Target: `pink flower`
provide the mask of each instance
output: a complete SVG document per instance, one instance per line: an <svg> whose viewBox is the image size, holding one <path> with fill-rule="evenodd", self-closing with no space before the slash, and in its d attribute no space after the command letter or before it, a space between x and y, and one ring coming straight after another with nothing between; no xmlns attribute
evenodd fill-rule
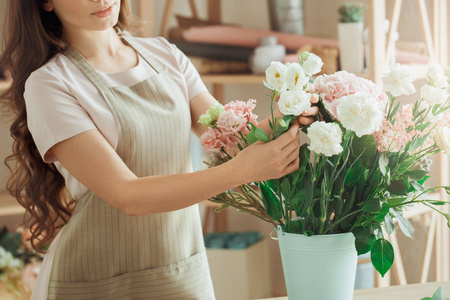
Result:
<svg viewBox="0 0 450 300"><path fill-rule="evenodd" d="M248 120L252 119L253 117L255 121L257 117L258 116L253 114L253 110L256 106L256 100L254 99L250 99L246 102L244 102L239 100L233 101L229 103L224 106L225 111L233 111L237 114L242 113L243 116ZM256 121L255 126L257 123Z"/></svg>
<svg viewBox="0 0 450 300"><path fill-rule="evenodd" d="M229 110L225 110L225 111L221 113L218 119L216 124L219 129L223 132L228 132L232 133L237 134L243 130L246 126L248 120L247 119L241 111Z"/></svg>
<svg viewBox="0 0 450 300"><path fill-rule="evenodd" d="M397 152L404 148L414 137L418 136L422 137L426 132L422 132L414 129L415 125L414 120L413 109L413 105L409 104L402 107L402 112L397 112L394 117L394 124L389 121L385 119L380 130L378 132L374 133L374 137L377 144L377 149L381 152L389 151L393 152Z"/></svg>
<svg viewBox="0 0 450 300"><path fill-rule="evenodd" d="M207 152L211 152L220 153L223 158L227 155L224 153L229 153L229 151L237 146L238 142L236 138L233 134L229 133L224 134L216 128L208 127L206 132L201 135L200 141L202 145Z"/></svg>
<svg viewBox="0 0 450 300"><path fill-rule="evenodd" d="M388 98L375 83L369 80L355 76L355 75L342 70L331 75L324 75L318 76L314 82L314 88L323 100L325 106L332 116L337 119L337 106L339 103L341 97L351 95L357 92L363 92L367 94L372 95L377 99L381 109L385 111Z"/></svg>

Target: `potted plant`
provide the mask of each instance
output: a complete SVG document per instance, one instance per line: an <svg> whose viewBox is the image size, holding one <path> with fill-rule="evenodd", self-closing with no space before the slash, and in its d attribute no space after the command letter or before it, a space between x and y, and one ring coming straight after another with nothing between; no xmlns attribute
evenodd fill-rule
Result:
<svg viewBox="0 0 450 300"><path fill-rule="evenodd" d="M317 121L303 129L311 141L300 148L300 165L298 170L279 179L250 183L211 198L211 201L222 204L221 208L232 207L251 214L274 225L278 238L289 299L325 299L352 300L357 254L371 253L372 264L383 277L395 261L393 248L385 236L394 230L393 219L397 219L403 232L412 238L413 229L408 220L403 217L403 211L413 204L422 204L440 212L450 222L450 215L441 212L438 207L450 202L430 198L429 193L441 187L450 194L450 186L427 187L425 183L429 176L428 157L442 151L450 152L450 137L448 96L445 92L448 80L440 66L434 65L429 68L429 82L421 88L421 97L417 102L402 107L398 96L414 92L414 75L408 67L395 65L383 80L390 97L372 82L345 71L319 76L314 81L311 76L320 72L322 62L315 54L301 53L300 63L284 64L275 61L266 71L266 86L271 89L271 104L279 95L278 106L283 118L276 118L272 109L271 134L258 127L252 111L256 101L230 103L224 107L217 103L200 118L200 122L209 127L200 140L207 151L214 153L211 165L219 164L232 158L237 152L258 140L267 142L283 134L305 109L311 106L311 98L319 98L320 113Z"/></svg>
<svg viewBox="0 0 450 300"><path fill-rule="evenodd" d="M362 73L364 66L364 37L363 39L364 25L363 23L365 7L361 4L350 2L345 2L340 5L338 10L339 16L338 30L339 52L341 70L345 70L349 72L358 73Z"/></svg>

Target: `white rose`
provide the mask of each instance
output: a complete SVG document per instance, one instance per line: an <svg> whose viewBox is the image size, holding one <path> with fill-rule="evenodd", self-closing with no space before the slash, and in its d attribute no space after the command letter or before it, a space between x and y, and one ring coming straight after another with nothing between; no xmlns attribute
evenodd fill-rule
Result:
<svg viewBox="0 0 450 300"><path fill-rule="evenodd" d="M306 92L303 89L298 91L287 91L282 93L278 102L280 112L284 115L290 115L299 116L305 110L311 107L311 101L310 103L311 94Z"/></svg>
<svg viewBox="0 0 450 300"><path fill-rule="evenodd" d="M303 69L306 74L310 75L314 75L320 72L323 65L323 63L320 57L312 53L309 53L309 56L303 64Z"/></svg>
<svg viewBox="0 0 450 300"><path fill-rule="evenodd" d="M395 97L397 97L404 94L407 95L413 94L416 91L413 82L415 79L415 75L414 70L407 66L403 66L399 64L391 65L391 70L389 74L382 78L384 86L384 90L391 93Z"/></svg>
<svg viewBox="0 0 450 300"><path fill-rule="evenodd" d="M448 84L448 79L444 72L443 68L438 64L435 63L433 64L428 65L427 76L428 82L430 85L440 89L446 88Z"/></svg>
<svg viewBox="0 0 450 300"><path fill-rule="evenodd" d="M448 97L444 90L439 88L436 88L430 85L423 85L420 91L421 97L423 99L427 102L429 106L433 107L435 105L440 105L447 101L447 97Z"/></svg>
<svg viewBox="0 0 450 300"><path fill-rule="evenodd" d="M265 74L266 72L266 85L270 88L279 92L281 91L285 91L286 89L286 81L285 83L287 68L285 65L280 62L272 62L270 66L266 69Z"/></svg>
<svg viewBox="0 0 450 300"><path fill-rule="evenodd" d="M435 141L437 147L443 151L450 154L450 128L448 127L440 127L434 137L434 141Z"/></svg>
<svg viewBox="0 0 450 300"><path fill-rule="evenodd" d="M307 134L311 141L310 146L307 148L318 154L323 154L326 156L332 156L341 153L343 150L341 143L342 143L342 131L340 127L335 123L328 123L321 121L319 122L315 122L307 129Z"/></svg>
<svg viewBox="0 0 450 300"><path fill-rule="evenodd" d="M383 121L383 112L378 104L378 100L372 95L366 94L358 91L357 93L339 98L340 102L337 107L337 117L345 128L355 132L358 137L365 135L371 134L379 130Z"/></svg>
<svg viewBox="0 0 450 300"><path fill-rule="evenodd" d="M304 86L309 82L309 78L305 73L303 69L300 64L296 63L293 63L288 66L286 76L286 83L287 87L290 91L299 90L303 90Z"/></svg>

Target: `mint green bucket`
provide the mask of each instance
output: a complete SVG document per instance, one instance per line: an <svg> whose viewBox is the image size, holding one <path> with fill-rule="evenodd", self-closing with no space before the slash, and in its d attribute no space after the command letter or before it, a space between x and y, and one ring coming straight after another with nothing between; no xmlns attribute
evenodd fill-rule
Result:
<svg viewBox="0 0 450 300"><path fill-rule="evenodd" d="M317 235L309 237L304 235L287 233L282 232L282 228L278 225L277 232L287 291L289 300L352 300L357 264L357 254L354 243L355 239L352 233L348 233L327 235Z"/></svg>

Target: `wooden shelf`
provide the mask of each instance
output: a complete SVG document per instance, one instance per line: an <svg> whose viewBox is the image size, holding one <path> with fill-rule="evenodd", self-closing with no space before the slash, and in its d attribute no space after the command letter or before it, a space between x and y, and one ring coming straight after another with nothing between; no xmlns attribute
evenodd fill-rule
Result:
<svg viewBox="0 0 450 300"><path fill-rule="evenodd" d="M243 74L201 74L201 77L204 83L217 84L263 84L263 82L266 78L265 75ZM425 79L427 71L427 65L419 64L406 64L410 67L416 72L416 79ZM370 79L370 73L367 71L355 74L356 76L368 79Z"/></svg>
<svg viewBox="0 0 450 300"><path fill-rule="evenodd" d="M1 191L0 194L0 217L23 215L25 213L25 209L17 202L15 198L11 197L6 191Z"/></svg>
<svg viewBox="0 0 450 300"><path fill-rule="evenodd" d="M219 84L229 84L227 83L236 84L262 84L266 77L264 75L242 74L213 74L215 75L209 74L202 74L201 77L204 83Z"/></svg>

